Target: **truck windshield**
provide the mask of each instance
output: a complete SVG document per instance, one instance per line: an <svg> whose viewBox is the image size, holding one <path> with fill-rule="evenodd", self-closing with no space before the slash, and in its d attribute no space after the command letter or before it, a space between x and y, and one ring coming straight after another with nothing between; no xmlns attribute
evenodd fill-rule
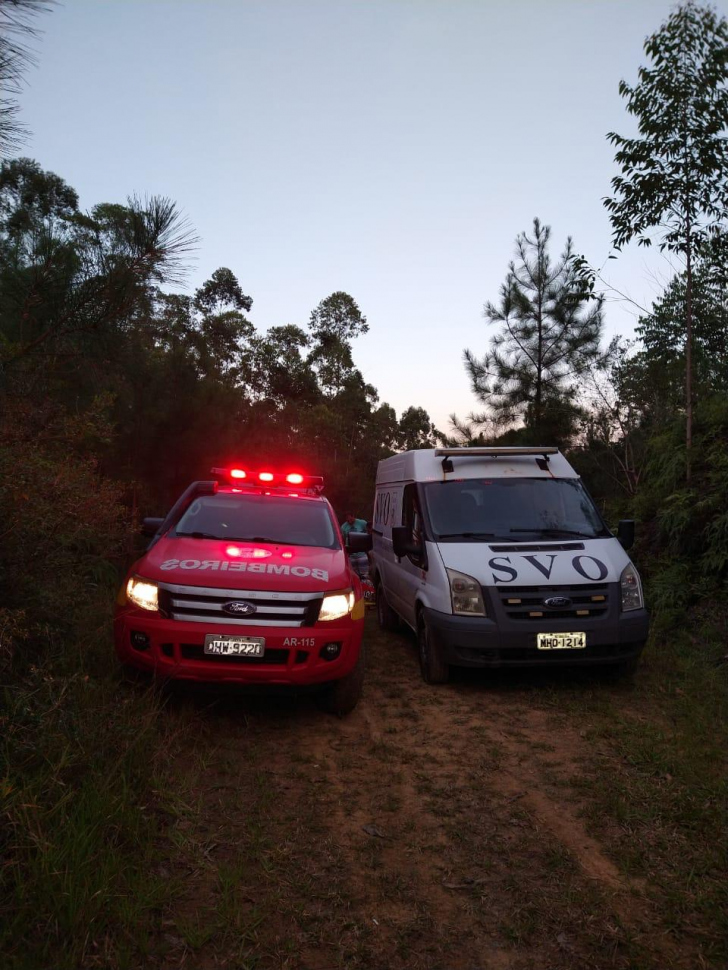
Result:
<svg viewBox="0 0 728 970"><path fill-rule="evenodd" d="M192 502L176 526L174 535L237 541L248 541L332 548L341 548L326 504L282 496L247 494L218 493L214 495L201 497Z"/></svg>
<svg viewBox="0 0 728 970"><path fill-rule="evenodd" d="M592 538L609 536L593 503L580 481L576 479L479 479L431 483L425 486L426 502L432 527L438 539L466 540L493 539L516 541L528 541L537 538Z"/></svg>

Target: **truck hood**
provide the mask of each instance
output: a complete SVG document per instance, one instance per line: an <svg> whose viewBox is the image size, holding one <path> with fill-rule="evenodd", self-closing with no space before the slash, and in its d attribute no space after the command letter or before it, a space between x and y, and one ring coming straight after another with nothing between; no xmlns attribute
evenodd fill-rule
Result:
<svg viewBox="0 0 728 970"><path fill-rule="evenodd" d="M132 567L135 573L150 580L182 585L240 589L310 592L344 588L353 585L348 560L343 550L304 546L258 543L254 544L217 540L164 536Z"/></svg>
<svg viewBox="0 0 728 970"><path fill-rule="evenodd" d="M630 560L617 538L609 537L579 541L506 543L484 542L454 543L442 542L437 547L445 566L471 576L487 587L512 585L519 586L574 585L596 583L618 582L622 571Z"/></svg>

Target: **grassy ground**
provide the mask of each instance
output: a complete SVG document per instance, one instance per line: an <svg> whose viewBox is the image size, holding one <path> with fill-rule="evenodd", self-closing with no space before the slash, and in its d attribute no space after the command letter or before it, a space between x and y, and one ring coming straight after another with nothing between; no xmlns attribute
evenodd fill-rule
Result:
<svg viewBox="0 0 728 970"><path fill-rule="evenodd" d="M157 791L168 790L164 760L165 750L174 749L176 732L154 691L125 683L110 650L107 624L71 653L50 646L42 663L24 668L0 694L0 847L3 853L0 874L0 964L4 970L23 968L138 967L145 951L154 914L170 902L176 888L158 872L159 844L165 842L164 821L156 809Z"/></svg>
<svg viewBox="0 0 728 970"><path fill-rule="evenodd" d="M3 877L0 907L0 965L11 970L163 967L312 970L332 968L462 968L668 970L724 967L724 925L726 692L725 633L706 622L651 645L633 683L611 684L586 674L459 674L445 688L426 687L418 677L414 646L407 636L381 634L368 620L369 667L365 698L344 722L322 715L311 700L253 699L177 691L163 695L119 677L103 639L56 667L29 670L19 687L6 693L2 747Z"/></svg>

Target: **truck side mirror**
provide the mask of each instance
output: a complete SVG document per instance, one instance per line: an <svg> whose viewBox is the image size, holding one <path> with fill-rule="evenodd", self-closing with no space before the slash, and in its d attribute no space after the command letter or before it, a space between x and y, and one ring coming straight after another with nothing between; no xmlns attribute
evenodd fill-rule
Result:
<svg viewBox="0 0 728 970"><path fill-rule="evenodd" d="M634 520L620 520L619 522L617 536L618 540L625 550L629 550L634 545L635 535L635 524Z"/></svg>
<svg viewBox="0 0 728 970"><path fill-rule="evenodd" d="M141 527L141 532L143 535L153 537L158 531L164 521L164 518L147 517L143 519Z"/></svg>
<svg viewBox="0 0 728 970"><path fill-rule="evenodd" d="M413 542L412 530L405 526L392 528L392 541L394 554L400 559L408 555L418 555L422 553L421 547Z"/></svg>
<svg viewBox="0 0 728 970"><path fill-rule="evenodd" d="M365 553L370 551L373 547L373 542L372 537L369 533L351 532L350 530L348 537L348 551L352 553Z"/></svg>

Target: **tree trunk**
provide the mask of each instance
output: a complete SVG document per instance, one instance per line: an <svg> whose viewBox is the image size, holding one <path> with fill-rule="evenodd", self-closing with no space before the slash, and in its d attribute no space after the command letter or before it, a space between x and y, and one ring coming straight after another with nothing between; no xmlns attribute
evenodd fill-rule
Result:
<svg viewBox="0 0 728 970"><path fill-rule="evenodd" d="M690 227L688 227L686 258L687 281L686 290L686 480L689 486L691 479L691 461L693 410L692 350L692 273Z"/></svg>

